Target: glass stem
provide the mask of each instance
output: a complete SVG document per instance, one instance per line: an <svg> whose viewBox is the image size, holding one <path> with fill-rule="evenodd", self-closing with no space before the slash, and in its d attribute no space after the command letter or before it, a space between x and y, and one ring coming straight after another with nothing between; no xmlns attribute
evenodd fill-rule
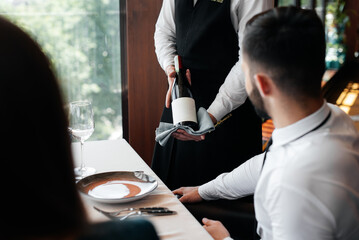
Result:
<svg viewBox="0 0 359 240"><path fill-rule="evenodd" d="M81 155L80 160L81 158L80 171L83 172L84 172L85 168L85 165L83 159L83 155L84 141L81 140L80 142L81 144Z"/></svg>

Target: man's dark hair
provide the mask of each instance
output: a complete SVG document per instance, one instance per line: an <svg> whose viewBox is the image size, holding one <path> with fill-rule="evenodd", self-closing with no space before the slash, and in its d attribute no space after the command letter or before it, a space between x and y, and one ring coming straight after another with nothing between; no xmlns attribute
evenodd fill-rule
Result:
<svg viewBox="0 0 359 240"><path fill-rule="evenodd" d="M320 96L321 85L321 81L325 68L325 36L323 24L316 13L311 10L306 10L294 7L281 7L266 11L253 17L247 24L243 42L243 50L244 54L251 63L267 70L277 87L288 94L298 98L307 97L315 98Z"/></svg>

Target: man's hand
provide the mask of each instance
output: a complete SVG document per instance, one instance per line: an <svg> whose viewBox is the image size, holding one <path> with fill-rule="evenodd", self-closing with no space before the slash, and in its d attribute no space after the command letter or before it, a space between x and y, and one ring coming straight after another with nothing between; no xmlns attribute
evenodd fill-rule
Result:
<svg viewBox="0 0 359 240"><path fill-rule="evenodd" d="M173 83L175 79L176 75L175 67L172 65L170 65L166 67L166 74L168 78L168 82L169 86L166 96L165 104L166 108L169 108L171 104L172 99L171 98ZM186 71L186 76L190 85L191 85L191 76L190 71L188 68Z"/></svg>
<svg viewBox="0 0 359 240"><path fill-rule="evenodd" d="M208 112L209 115L214 125L217 123L217 119L210 113Z"/></svg>
<svg viewBox="0 0 359 240"><path fill-rule="evenodd" d="M177 139L183 141L194 141L198 142L204 140L205 140L205 134L198 136L191 135L189 134L185 131L181 129L178 129L176 132L172 133L172 136ZM217 121L216 118L210 113L208 112L209 115L214 125L215 123L216 125Z"/></svg>
<svg viewBox="0 0 359 240"><path fill-rule="evenodd" d="M165 104L166 108L169 108L171 103L171 95L172 91L173 83L175 79L176 75L175 67L172 65L170 65L166 67L166 74L168 78L168 82L169 86L166 96L166 99Z"/></svg>
<svg viewBox="0 0 359 240"><path fill-rule="evenodd" d="M174 194L182 195L181 199L180 197L179 200L183 203L192 203L199 202L203 200L199 194L198 191L198 187L181 187L181 188L174 190L173 193Z"/></svg>
<svg viewBox="0 0 359 240"><path fill-rule="evenodd" d="M177 139L183 141L197 141L195 142L201 141L205 139L205 134L203 135L197 136L189 134L185 131L181 129L178 129L176 132L172 133L172 136Z"/></svg>
<svg viewBox="0 0 359 240"><path fill-rule="evenodd" d="M204 225L203 226L208 233L216 240L222 240L225 238L230 236L229 232L228 231L223 225L220 221L211 220L206 218L203 218L202 221Z"/></svg>

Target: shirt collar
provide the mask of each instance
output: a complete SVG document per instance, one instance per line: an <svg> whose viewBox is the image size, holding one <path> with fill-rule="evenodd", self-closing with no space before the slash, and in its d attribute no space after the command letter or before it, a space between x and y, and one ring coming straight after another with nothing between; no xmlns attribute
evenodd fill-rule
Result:
<svg viewBox="0 0 359 240"><path fill-rule="evenodd" d="M324 101L324 102L320 109L308 116L288 126L283 128L275 129L272 134L273 144L273 146L283 145L288 143L296 139L310 131L323 121L325 120L325 119L328 115L330 111L330 109L328 106L326 101Z"/></svg>

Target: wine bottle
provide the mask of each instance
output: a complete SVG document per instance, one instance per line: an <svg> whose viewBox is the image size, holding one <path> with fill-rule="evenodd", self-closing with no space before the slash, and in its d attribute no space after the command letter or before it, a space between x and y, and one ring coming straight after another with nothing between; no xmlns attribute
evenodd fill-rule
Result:
<svg viewBox="0 0 359 240"><path fill-rule="evenodd" d="M174 60L175 64L176 76L173 84L172 93L172 102L171 104L172 108L173 124L176 126L187 126L191 127L194 131L198 130L198 123L197 119L195 101L190 90L189 82L186 76L185 71L182 67L181 56L175 56Z"/></svg>

